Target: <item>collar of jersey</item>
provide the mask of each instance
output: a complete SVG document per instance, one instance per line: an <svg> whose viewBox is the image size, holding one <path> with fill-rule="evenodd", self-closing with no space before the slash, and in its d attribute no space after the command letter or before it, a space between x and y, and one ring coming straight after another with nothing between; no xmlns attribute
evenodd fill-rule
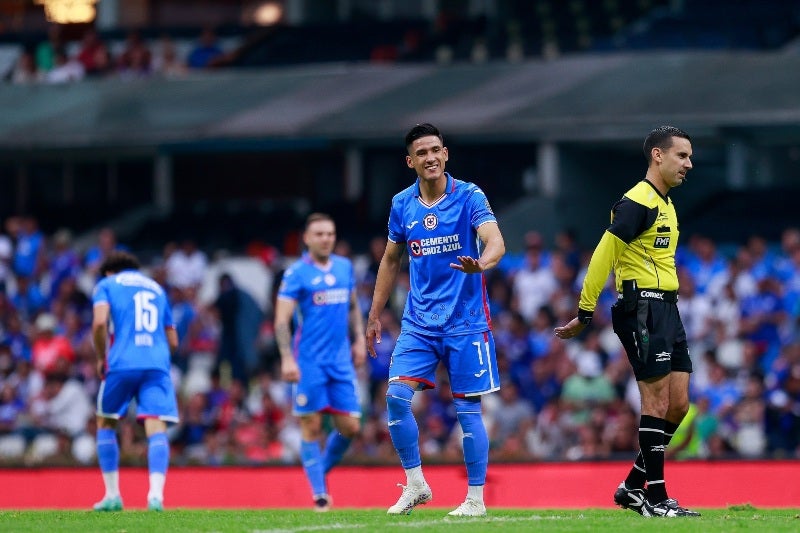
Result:
<svg viewBox="0 0 800 533"><path fill-rule="evenodd" d="M302 260L313 267L321 271L325 272L330 271L333 265L333 254L331 254L327 267L323 267L318 264L314 262L313 258L311 258L309 251L304 251L301 256Z"/></svg>
<svg viewBox="0 0 800 533"><path fill-rule="evenodd" d="M653 189L659 197L660 197L668 204L670 203L670 199L668 195L663 195L656 187L653 183L646 179L641 180L643 181Z"/></svg>
<svg viewBox="0 0 800 533"><path fill-rule="evenodd" d="M433 204L427 207L432 207L442 202L447 196L449 194L455 191L455 180L448 172L444 172L447 179L447 185L444 192L443 196L437 199ZM423 204L427 206L421 199L420 186L420 178L418 177L416 181L414 193L415 197L419 199Z"/></svg>

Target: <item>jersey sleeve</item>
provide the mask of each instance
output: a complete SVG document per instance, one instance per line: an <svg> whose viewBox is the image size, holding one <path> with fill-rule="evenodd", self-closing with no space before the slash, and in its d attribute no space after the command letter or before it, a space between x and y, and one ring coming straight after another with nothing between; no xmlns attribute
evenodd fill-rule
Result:
<svg viewBox="0 0 800 533"><path fill-rule="evenodd" d="M622 197L612 208L611 224L604 233L592 256L582 288L579 304L579 317L585 318L590 317L594 311L600 294L612 269L628 245L632 241L646 229L648 220L652 224L657 214L657 208L654 213L645 206L626 197Z"/></svg>
<svg viewBox="0 0 800 533"><path fill-rule="evenodd" d="M580 295L579 308L579 316L590 317L594 311L599 296L614 265L628 245L608 230L606 230L592 255Z"/></svg>
<svg viewBox="0 0 800 533"><path fill-rule="evenodd" d="M479 187L475 186L470 193L467 199L467 203L471 217L471 223L473 228L477 228L484 223L489 222L496 222L496 218L489 203L488 199L485 194Z"/></svg>
<svg viewBox="0 0 800 533"><path fill-rule="evenodd" d="M631 242L653 224L658 213L658 209L654 208L650 209L645 206L626 197L624 197L612 207L612 220L608 231L627 244Z"/></svg>
<svg viewBox="0 0 800 533"><path fill-rule="evenodd" d="M95 287L93 291L92 297L92 301L93 305L100 303L104 303L108 304L109 302L107 283L104 283L102 279Z"/></svg>
<svg viewBox="0 0 800 533"><path fill-rule="evenodd" d="M392 206L390 212L388 224L388 239L395 243L401 243L406 242L407 239L403 222L399 201L396 200L392 202Z"/></svg>
<svg viewBox="0 0 800 533"><path fill-rule="evenodd" d="M296 267L291 267L285 271L278 291L278 297L288 298L294 300L299 300L302 289L301 277Z"/></svg>

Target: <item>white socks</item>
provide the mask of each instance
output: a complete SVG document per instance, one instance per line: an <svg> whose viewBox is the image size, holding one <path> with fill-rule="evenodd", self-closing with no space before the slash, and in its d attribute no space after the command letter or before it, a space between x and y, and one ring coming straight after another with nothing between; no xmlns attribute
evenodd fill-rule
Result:
<svg viewBox="0 0 800 533"><path fill-rule="evenodd" d="M425 480L423 475L421 465L410 469L404 469L407 477L407 485L420 485L425 484Z"/></svg>
<svg viewBox="0 0 800 533"><path fill-rule="evenodd" d="M467 499L471 499L483 503L483 499L484 485L472 486L474 485L468 485Z"/></svg>
<svg viewBox="0 0 800 533"><path fill-rule="evenodd" d="M148 501L152 499L158 499L159 501L163 501L163 496L165 481L165 474L161 473L150 473L149 478L150 488L147 497Z"/></svg>
<svg viewBox="0 0 800 533"><path fill-rule="evenodd" d="M120 496L119 483L119 471L113 471L111 472L102 472L102 475L105 487L105 498L114 498Z"/></svg>
<svg viewBox="0 0 800 533"><path fill-rule="evenodd" d="M423 475L421 466L405 470L408 485L421 485L425 483L425 480ZM468 485L467 498L475 501L483 503L484 499L484 485Z"/></svg>

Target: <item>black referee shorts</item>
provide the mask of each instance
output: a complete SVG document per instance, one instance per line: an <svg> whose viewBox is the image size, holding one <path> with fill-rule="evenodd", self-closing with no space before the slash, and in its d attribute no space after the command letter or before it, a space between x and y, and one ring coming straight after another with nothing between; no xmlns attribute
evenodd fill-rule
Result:
<svg viewBox="0 0 800 533"><path fill-rule="evenodd" d="M636 310L625 312L622 299L612 306L611 311L613 328L623 345L637 381L666 375L673 371L692 373L692 364L689 354L685 332L676 303L645 299L638 299Z"/></svg>

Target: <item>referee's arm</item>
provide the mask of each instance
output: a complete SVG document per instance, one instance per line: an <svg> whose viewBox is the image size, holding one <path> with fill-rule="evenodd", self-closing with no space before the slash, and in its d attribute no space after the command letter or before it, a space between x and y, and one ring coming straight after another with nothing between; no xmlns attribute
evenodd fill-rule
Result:
<svg viewBox="0 0 800 533"><path fill-rule="evenodd" d="M604 233L591 258L583 284L579 302L578 316L565 325L554 329L555 336L564 339L572 338L577 335L590 323L600 294L612 269L631 241L645 230L649 213L645 206L624 197L612 209L612 223Z"/></svg>

